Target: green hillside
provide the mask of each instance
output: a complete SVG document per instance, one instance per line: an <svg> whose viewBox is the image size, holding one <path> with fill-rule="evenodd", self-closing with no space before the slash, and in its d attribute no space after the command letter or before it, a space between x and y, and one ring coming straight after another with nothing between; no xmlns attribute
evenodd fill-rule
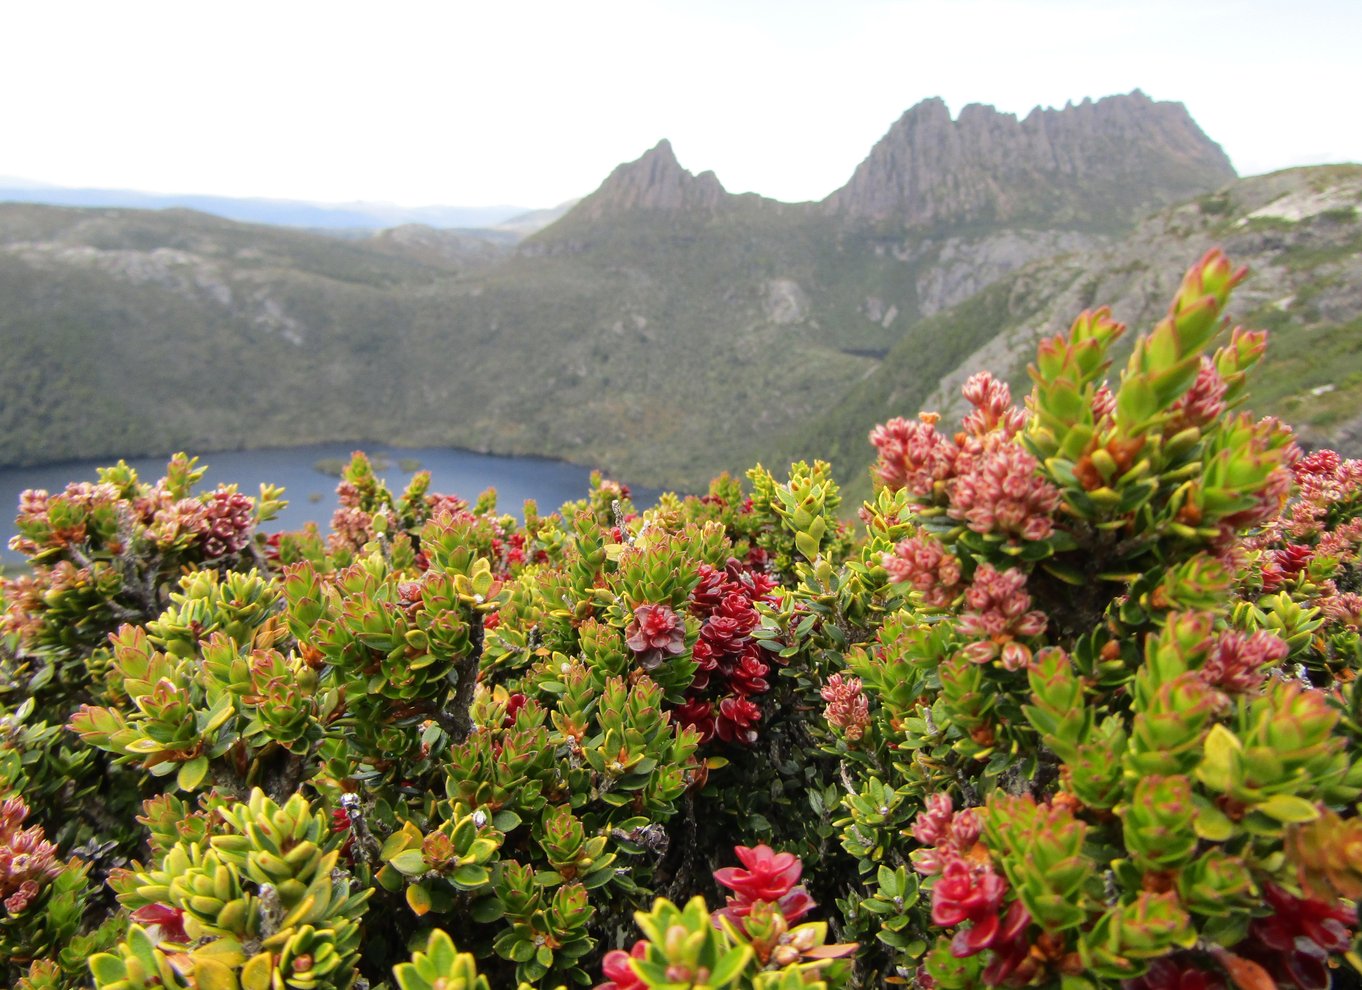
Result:
<svg viewBox="0 0 1362 990"><path fill-rule="evenodd" d="M1039 338L1064 331L1075 312L1106 304L1132 329L1116 360L1125 358L1133 331L1146 328L1161 317L1174 285L1165 270L1189 263L1217 244L1250 269L1251 277L1239 290L1232 318L1247 327L1270 330L1271 361L1265 361L1254 384L1255 411L1290 420L1307 442L1334 445L1355 454L1362 449L1362 167L1349 165L1300 169L1239 180L1216 192L1158 213L1111 247L1040 260L1005 278L965 302L912 326L873 372L828 411L779 442L781 454L830 458L845 477L859 476L873 458L865 436L870 425L896 415L912 416L920 409L939 409L953 422L963 412L958 388L971 373L985 368L1007 376L1017 397L1030 389L1026 368Z"/></svg>
<svg viewBox="0 0 1362 990"><path fill-rule="evenodd" d="M1051 317L1126 291L1109 271L1177 270L1209 240L1230 237L1236 255L1270 258L1283 249L1297 252L1263 286L1285 285L1335 325L1331 300L1357 280L1315 278L1345 246L1290 233L1319 225L1250 217L1236 198L1259 196L1254 180L1137 226L1138 209L1218 187L1231 172L1226 158L1177 104L1153 103L1138 93L1019 120L986 108L966 108L956 122L932 103L918 106L892 127L848 183L822 203L789 204L726 192L714 175L683 170L666 141L616 172L558 221L518 244L408 226L357 239L235 223L191 212L0 206L0 464L349 440L455 446L500 453L545 455L600 466L638 483L691 487L773 451L860 465L869 424L927 400L940 382L1000 348ZM1351 172L1304 172L1298 181L1335 182ZM1118 163L1109 151L1118 138L1134 150ZM1118 201L1102 192L1114 183L1133 187ZM1030 201L1047 182L1044 211Z"/></svg>

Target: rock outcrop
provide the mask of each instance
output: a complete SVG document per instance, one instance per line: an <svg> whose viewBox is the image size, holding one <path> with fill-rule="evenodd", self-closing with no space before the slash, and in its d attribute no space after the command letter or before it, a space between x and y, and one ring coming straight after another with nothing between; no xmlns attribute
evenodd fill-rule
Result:
<svg viewBox="0 0 1362 990"><path fill-rule="evenodd" d="M669 141L664 139L637 160L618 166L594 193L582 200L568 214L576 219L597 220L622 211L639 210L678 212L711 212L721 207L730 197L713 172L708 170L695 176L678 163Z"/></svg>
<svg viewBox="0 0 1362 990"><path fill-rule="evenodd" d="M1036 108L1023 120L976 103L965 107L954 121L941 99L929 99L909 109L872 150L847 184L824 201L824 208L835 216L901 229L932 229L975 224L1002 225L1035 224L1108 229L1130 223L1154 209L1218 187L1236 176L1224 152L1200 130L1181 103L1152 101L1139 91L1055 110Z"/></svg>

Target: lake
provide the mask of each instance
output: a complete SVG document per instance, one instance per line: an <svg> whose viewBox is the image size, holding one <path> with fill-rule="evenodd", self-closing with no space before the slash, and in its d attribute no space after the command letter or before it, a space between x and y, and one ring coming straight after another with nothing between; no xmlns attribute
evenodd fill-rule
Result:
<svg viewBox="0 0 1362 990"><path fill-rule="evenodd" d="M489 486L498 489L498 509L521 518L523 501L534 498L543 514L554 512L563 502L585 497L589 484L590 468L544 458L495 456L448 448L399 448L374 444L330 443L291 448L225 452L199 456L199 463L209 468L197 490L210 490L218 484L236 483L244 494L255 496L262 481L284 486L289 505L264 528L268 531L301 529L310 520L327 532L332 513L338 506L334 491L339 478L317 469L318 462L346 463L354 449L364 449L374 462L388 462L375 472L397 496L417 469L431 471L431 491L457 495L471 502ZM24 468L0 468L0 561L13 563L23 558L8 548L20 492L31 487L59 493L70 481L97 480L96 468L117 462L117 457ZM167 457L127 459L144 481L153 482L163 474ZM655 501L658 490L633 488L639 505Z"/></svg>

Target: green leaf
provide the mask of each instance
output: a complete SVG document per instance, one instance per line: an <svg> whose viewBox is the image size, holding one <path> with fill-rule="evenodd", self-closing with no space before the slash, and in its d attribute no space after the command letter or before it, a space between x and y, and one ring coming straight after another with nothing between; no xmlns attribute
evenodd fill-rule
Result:
<svg viewBox="0 0 1362 990"><path fill-rule="evenodd" d="M1254 806L1254 810L1263 813L1280 822L1287 823L1303 823L1313 821L1318 818L1320 813L1317 807L1309 801L1293 795L1278 794Z"/></svg>
<svg viewBox="0 0 1362 990"><path fill-rule="evenodd" d="M1211 789L1224 793L1229 791L1237 781L1242 746L1237 737L1223 725L1217 724L1210 731L1205 739L1203 760L1196 770L1196 775L1201 782Z"/></svg>
<svg viewBox="0 0 1362 990"><path fill-rule="evenodd" d="M406 899L410 908L418 917L423 916L431 910L431 899L429 891L422 885L416 884L408 887L406 893Z"/></svg>
<svg viewBox="0 0 1362 990"><path fill-rule="evenodd" d="M109 953L101 953L92 957L89 963L91 972L94 977L97 986L101 987L122 981L126 972L125 967L121 959Z"/></svg>
<svg viewBox="0 0 1362 990"><path fill-rule="evenodd" d="M503 917L504 911L501 902L495 897L485 897L473 903L470 914L474 921L481 923L488 923Z"/></svg>
<svg viewBox="0 0 1362 990"><path fill-rule="evenodd" d="M205 756L200 756L181 765L177 775L177 786L183 791L193 791L201 784L205 777L209 768L209 759Z"/></svg>
<svg viewBox="0 0 1362 990"><path fill-rule="evenodd" d="M418 876L428 872L428 867L421 849L410 849L396 855L390 861L390 866L407 876Z"/></svg>
<svg viewBox="0 0 1362 990"><path fill-rule="evenodd" d="M752 950L746 946L738 946L728 951L720 958L710 974L709 984L714 987L723 987L736 981L746 969L752 956Z"/></svg>
<svg viewBox="0 0 1362 990"><path fill-rule="evenodd" d="M1198 795L1194 795L1193 799L1197 807L1197 812L1192 821L1193 830L1199 838L1217 842L1228 841L1236 832L1235 823L1211 802Z"/></svg>
<svg viewBox="0 0 1362 990"><path fill-rule="evenodd" d="M242 990L269 990L272 978L271 953L265 951L255 956L246 963L242 969L240 978Z"/></svg>
<svg viewBox="0 0 1362 990"><path fill-rule="evenodd" d="M456 869L450 878L454 885L465 890L472 890L486 885L489 878L489 872L485 867L474 864L467 864Z"/></svg>

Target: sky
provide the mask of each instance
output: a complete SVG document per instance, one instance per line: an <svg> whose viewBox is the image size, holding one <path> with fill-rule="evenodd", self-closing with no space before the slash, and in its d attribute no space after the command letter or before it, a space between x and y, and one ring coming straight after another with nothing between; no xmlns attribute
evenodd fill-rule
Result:
<svg viewBox="0 0 1362 990"><path fill-rule="evenodd" d="M7 42L0 64L0 175L62 185L341 202L364 200L419 205L548 207L593 191L613 168L667 138L686 169L714 170L727 189L791 201L820 199L842 185L896 118L920 100L939 95L955 113L971 102L1014 113L1140 89L1155 99L1181 101L1244 176L1302 164L1362 160L1362 3L1357 0L826 0L447 0L443 2L258 0L54 0L9 4L0 19Z"/></svg>

